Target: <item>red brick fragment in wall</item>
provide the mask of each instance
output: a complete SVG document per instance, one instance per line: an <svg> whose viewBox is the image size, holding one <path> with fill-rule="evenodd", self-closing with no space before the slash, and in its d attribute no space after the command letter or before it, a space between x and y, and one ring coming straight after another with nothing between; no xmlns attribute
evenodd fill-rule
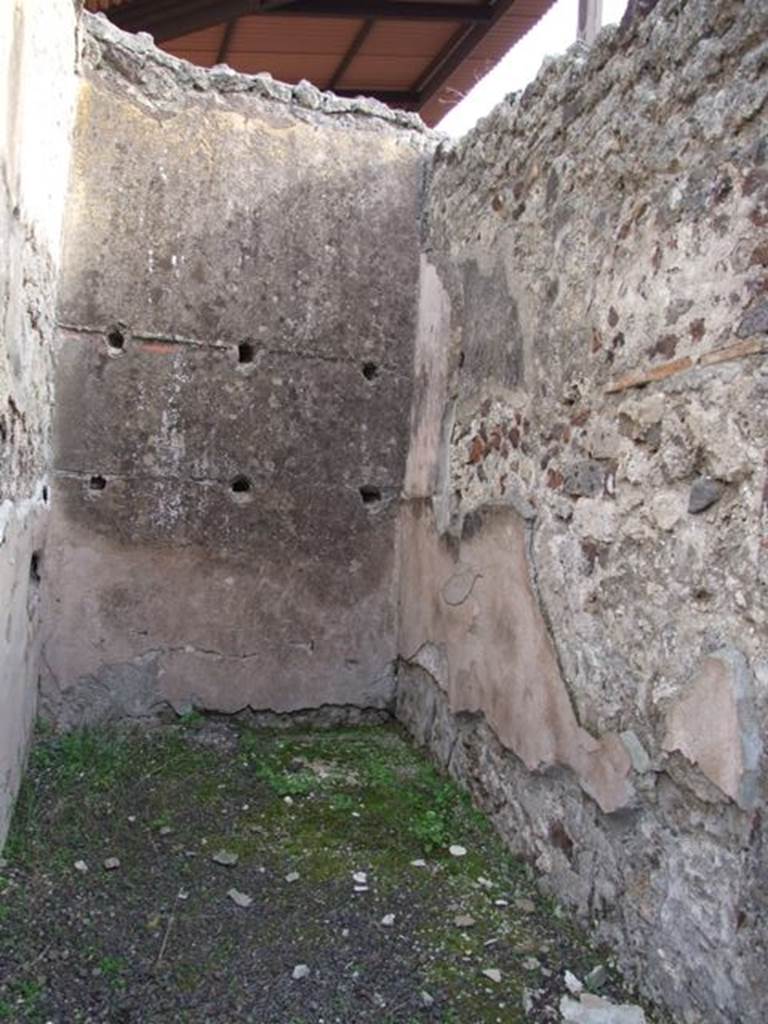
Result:
<svg viewBox="0 0 768 1024"><path fill-rule="evenodd" d="M476 464L483 458L487 451L487 447L481 436L475 436L469 447L468 460L469 464Z"/></svg>

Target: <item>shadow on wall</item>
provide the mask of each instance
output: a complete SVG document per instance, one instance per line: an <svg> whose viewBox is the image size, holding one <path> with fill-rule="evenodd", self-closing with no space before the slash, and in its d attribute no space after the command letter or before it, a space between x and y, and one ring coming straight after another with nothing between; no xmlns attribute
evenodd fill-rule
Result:
<svg viewBox="0 0 768 1024"><path fill-rule="evenodd" d="M429 141L424 133L347 105L332 114L276 82L268 96L253 95L253 79L188 66L88 17L89 41L81 89L60 288L55 439L55 512L52 521L44 693L48 713L60 721L152 714L160 706L287 712L330 706L385 708L391 704L396 643L395 526L407 446L418 277L419 214Z"/></svg>

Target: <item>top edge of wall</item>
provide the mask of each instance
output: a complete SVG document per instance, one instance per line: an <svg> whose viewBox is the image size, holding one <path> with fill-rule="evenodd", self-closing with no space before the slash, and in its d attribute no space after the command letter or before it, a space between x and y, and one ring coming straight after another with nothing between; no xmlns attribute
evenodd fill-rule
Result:
<svg viewBox="0 0 768 1024"><path fill-rule="evenodd" d="M545 57L535 78L522 90L510 93L459 139L442 139L436 156L453 162L482 145L483 140L497 131L516 133L518 119L533 108L563 111L564 126L610 91L622 77L627 60L661 35L666 45L675 43L674 37L681 24L687 30L695 22L699 32L682 32L681 43L694 44L707 35L708 24L727 14L730 4L710 4L709 0L640 0L633 14L627 13L620 25L607 25L601 30L592 44L576 41L562 54ZM745 0L746 9L758 6L764 0ZM682 52L676 56L683 70L686 55Z"/></svg>
<svg viewBox="0 0 768 1024"><path fill-rule="evenodd" d="M158 48L148 33L129 33L118 28L103 15L82 11L84 69L110 71L138 88L151 101L175 106L181 92L187 93L230 95L237 94L265 100L291 107L293 112L324 115L333 120L342 120L349 128L367 121L368 125L404 131L430 144L444 137L428 128L416 113L394 109L370 97L342 98L329 91L322 91L306 80L293 85L276 80L267 72L252 75L238 72L223 64L208 69L173 56Z"/></svg>

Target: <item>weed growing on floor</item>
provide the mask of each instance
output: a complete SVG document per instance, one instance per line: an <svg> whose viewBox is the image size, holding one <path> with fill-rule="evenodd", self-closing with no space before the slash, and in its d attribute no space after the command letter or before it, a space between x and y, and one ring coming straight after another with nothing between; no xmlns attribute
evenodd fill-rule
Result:
<svg viewBox="0 0 768 1024"><path fill-rule="evenodd" d="M38 737L16 811L0 884L0 1021L29 1024L51 1019L74 1024L180 1024L186 1022L265 1024L315 1024L320 1016L334 1024L536 1024L559 1001L565 968L582 975L607 956L585 938L572 921L538 895L528 866L510 856L483 815L393 728L263 733L197 716L152 732L96 730ZM212 860L219 849L237 855L237 864L225 868ZM494 985L481 972L491 966L502 971L503 985ZM295 964L308 964L311 976L299 982L291 977ZM228 894L233 888L253 901L239 908ZM105 870L104 860L119 857L119 869ZM461 858L449 854L452 843L467 849ZM457 915L473 919L471 928L456 925ZM606 991L619 992L612 972ZM523 995L534 1008L524 1015Z"/></svg>

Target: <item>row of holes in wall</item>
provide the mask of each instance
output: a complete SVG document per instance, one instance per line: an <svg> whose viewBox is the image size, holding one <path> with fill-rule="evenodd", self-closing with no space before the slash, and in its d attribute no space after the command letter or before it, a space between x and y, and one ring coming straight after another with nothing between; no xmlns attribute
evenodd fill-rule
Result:
<svg viewBox="0 0 768 1024"><path fill-rule="evenodd" d="M106 336L107 347L110 353L117 355L125 352L125 345L126 341L124 332L119 327L113 327L108 332ZM238 363L242 365L246 365L254 362L256 351L255 346L249 342L244 342L237 345ZM362 364L361 371L366 380L373 381L378 377L379 367L374 361L366 361Z"/></svg>
<svg viewBox="0 0 768 1024"><path fill-rule="evenodd" d="M246 475L237 475L230 483L230 491L234 499L240 503L251 501L253 490L252 482ZM364 505L374 505L382 500L382 493L379 487L372 485L364 485L359 488L360 497ZM107 479L102 475L98 474L90 477L89 486L90 491L104 491L107 486Z"/></svg>

